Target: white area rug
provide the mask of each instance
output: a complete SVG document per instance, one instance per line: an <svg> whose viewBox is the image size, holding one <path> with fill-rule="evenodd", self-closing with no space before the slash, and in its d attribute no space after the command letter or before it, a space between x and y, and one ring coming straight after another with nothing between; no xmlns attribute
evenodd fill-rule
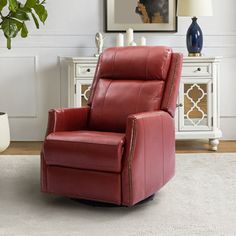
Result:
<svg viewBox="0 0 236 236"><path fill-rule="evenodd" d="M236 235L236 154L182 154L177 156L177 172L175 178L156 195L153 201L131 208L107 208L87 206L63 197L40 194L39 189L39 156L0 156L0 236L15 235L19 236L38 235L62 236L66 235L71 236L75 235L82 236L150 236L227 236Z"/></svg>

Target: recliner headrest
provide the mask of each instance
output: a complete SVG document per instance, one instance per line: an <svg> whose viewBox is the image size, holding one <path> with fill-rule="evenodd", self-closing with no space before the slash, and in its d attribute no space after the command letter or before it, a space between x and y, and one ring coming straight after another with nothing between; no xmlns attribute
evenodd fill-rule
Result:
<svg viewBox="0 0 236 236"><path fill-rule="evenodd" d="M101 56L100 61L99 77L106 79L119 79L148 80L166 80L171 60L172 50L171 48L164 46L131 46L129 47L115 47L109 48L104 51Z"/></svg>

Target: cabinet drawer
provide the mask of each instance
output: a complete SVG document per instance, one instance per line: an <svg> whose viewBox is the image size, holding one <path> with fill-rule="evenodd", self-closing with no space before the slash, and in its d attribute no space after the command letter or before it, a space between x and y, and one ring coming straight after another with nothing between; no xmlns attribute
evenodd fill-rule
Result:
<svg viewBox="0 0 236 236"><path fill-rule="evenodd" d="M76 77L93 77L95 73L96 69L96 65L94 64L95 65L87 64L76 64L75 69L75 73Z"/></svg>
<svg viewBox="0 0 236 236"><path fill-rule="evenodd" d="M210 63L196 63L194 64L185 64L183 65L182 76L185 77L191 76L196 77L208 77L212 76L212 67Z"/></svg>

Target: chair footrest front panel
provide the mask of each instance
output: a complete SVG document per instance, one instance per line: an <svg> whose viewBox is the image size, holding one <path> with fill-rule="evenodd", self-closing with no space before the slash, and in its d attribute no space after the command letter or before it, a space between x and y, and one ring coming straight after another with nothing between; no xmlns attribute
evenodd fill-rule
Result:
<svg viewBox="0 0 236 236"><path fill-rule="evenodd" d="M121 203L121 178L120 174L113 173L84 170L54 166L47 166L47 188L46 192L53 193L66 196L79 198L83 199L99 201L112 203L120 205Z"/></svg>

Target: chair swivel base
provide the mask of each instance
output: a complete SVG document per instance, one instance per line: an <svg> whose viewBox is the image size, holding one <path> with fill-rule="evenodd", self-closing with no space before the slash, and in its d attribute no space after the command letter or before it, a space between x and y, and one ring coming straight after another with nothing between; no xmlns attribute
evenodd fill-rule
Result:
<svg viewBox="0 0 236 236"><path fill-rule="evenodd" d="M91 206L96 207L113 207L111 208L120 207L127 207L127 206L112 204L113 203L108 203L96 201L90 200L81 199L73 198L69 198L72 200L82 204ZM135 206L147 203L148 202L153 200L155 195L156 194L154 194L150 196L134 205Z"/></svg>

